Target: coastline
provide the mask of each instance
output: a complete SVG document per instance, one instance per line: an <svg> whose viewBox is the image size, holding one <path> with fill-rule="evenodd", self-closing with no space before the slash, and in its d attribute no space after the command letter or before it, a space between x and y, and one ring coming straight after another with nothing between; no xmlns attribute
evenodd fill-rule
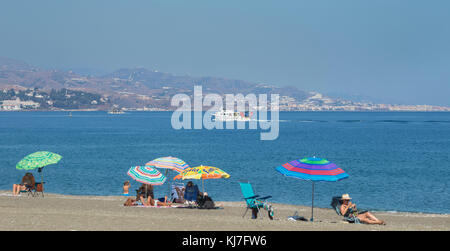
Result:
<svg viewBox="0 0 450 251"><path fill-rule="evenodd" d="M29 197L25 195L13 197L10 191L2 190L0 194L0 212L3 216L0 220L0 230L61 230L65 231L88 230L151 230L169 230L192 231L198 230L229 231L233 230L240 231L297 231L301 230L358 231L414 231L425 230L450 231L450 214L440 214L375 211L375 216L386 221L388 225L384 226L346 223L330 208L314 208L314 222L292 221L286 219L297 211L299 215L309 219L311 212L311 208L307 206L302 206L274 203L275 213L275 219L270 221L263 210L257 220L252 220L249 211L244 219L242 216L245 211L245 205L243 201L229 202L215 202L222 209L210 210L171 208L146 208L124 207L125 196L83 196L55 194L45 194L45 197Z"/></svg>
<svg viewBox="0 0 450 251"><path fill-rule="evenodd" d="M297 113L306 112L311 113L309 112L318 113L347 113L345 112L352 113L450 113L450 110L447 111L443 110L432 110L428 111L418 110L279 110L279 112L288 112ZM79 109L57 110L41 110L35 109L37 110L0 110L0 112L108 112L108 109ZM126 112L174 112L176 109L170 110L139 110L131 109L129 110L123 110ZM271 112L270 108L267 112ZM207 109L202 112L208 111Z"/></svg>

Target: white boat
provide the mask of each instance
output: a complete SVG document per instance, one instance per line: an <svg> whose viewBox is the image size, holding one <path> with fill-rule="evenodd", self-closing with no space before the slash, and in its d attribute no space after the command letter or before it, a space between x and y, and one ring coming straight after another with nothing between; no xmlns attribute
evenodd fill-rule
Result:
<svg viewBox="0 0 450 251"><path fill-rule="evenodd" d="M216 112L215 112L213 116L215 121L251 121L252 112L237 112L230 110L221 110Z"/></svg>
<svg viewBox="0 0 450 251"><path fill-rule="evenodd" d="M117 108L113 108L107 112L109 113L107 114L124 114L124 111L121 109Z"/></svg>

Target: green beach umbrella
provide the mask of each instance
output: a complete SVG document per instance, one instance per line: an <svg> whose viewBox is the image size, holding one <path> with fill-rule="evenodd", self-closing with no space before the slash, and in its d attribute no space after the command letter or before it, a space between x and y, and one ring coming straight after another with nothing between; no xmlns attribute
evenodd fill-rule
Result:
<svg viewBox="0 0 450 251"><path fill-rule="evenodd" d="M41 174L41 183L43 187L43 181L42 168L48 165L55 164L59 162L62 158L63 157L55 153L44 151L39 151L26 156L22 160L17 163L16 168L16 169L23 170L32 170L37 168L39 173Z"/></svg>
<svg viewBox="0 0 450 251"><path fill-rule="evenodd" d="M28 170L32 170L38 168L42 168L48 165L55 164L59 162L61 159L63 157L55 153L44 151L39 151L26 156L22 160L17 163L16 168L16 169L23 170L21 169Z"/></svg>

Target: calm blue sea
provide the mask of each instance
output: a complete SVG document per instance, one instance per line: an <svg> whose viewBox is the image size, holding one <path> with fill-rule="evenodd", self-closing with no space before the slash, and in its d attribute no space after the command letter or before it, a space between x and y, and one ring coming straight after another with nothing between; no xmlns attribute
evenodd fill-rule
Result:
<svg viewBox="0 0 450 251"><path fill-rule="evenodd" d="M81 195L120 195L123 181L130 180L126 173L132 165L142 165L155 158L165 156L175 156L185 160L190 166L203 165L217 166L230 174L232 178L225 180L205 180L206 191L216 200L237 201L242 199L238 181L249 180L259 195L272 195L274 202L311 205L311 182L285 177L275 171L276 166L301 157L314 156L326 158L337 164L349 174L350 178L342 181L329 183L315 183L315 206L328 207L332 196L348 192L359 207L374 210L450 213L450 113L314 112L281 112L280 117L280 134L278 139L273 141L260 141L260 130L175 130L171 128L171 112L131 112L121 115L109 115L105 112L72 112L72 117L68 117L68 112L0 112L0 190L10 190L13 183L18 183L25 171L16 170L15 165L23 157L32 152L44 150L58 153L64 157L59 164L45 167L46 192ZM162 195L168 191L166 186L156 188L156 194ZM139 185L132 181L133 190Z"/></svg>

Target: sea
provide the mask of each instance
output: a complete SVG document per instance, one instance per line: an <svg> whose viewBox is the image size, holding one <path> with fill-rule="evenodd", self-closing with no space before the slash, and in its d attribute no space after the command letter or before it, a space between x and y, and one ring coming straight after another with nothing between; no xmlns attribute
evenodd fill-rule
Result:
<svg viewBox="0 0 450 251"><path fill-rule="evenodd" d="M37 151L50 151L64 156L59 163L45 167L43 171L46 192L73 195L95 195L116 196L121 195L123 182L130 180L132 193L140 185L126 174L130 167L142 165L158 157L173 156L182 159L191 166L205 165L217 167L230 174L230 178L205 180L203 189L216 201L243 201L239 182L250 182L258 196L272 195L271 202L310 206L312 202L312 182L283 176L274 169L278 166L296 159L315 156L327 159L336 164L349 174L349 178L336 182L316 182L314 188L314 207L329 208L332 197L348 192L359 208L377 211L416 212L449 214L450 207L450 113L426 112L279 112L279 137L275 140L260 140L261 129L173 129L171 123L172 112L129 112L119 115L112 115L102 111L88 112L57 112L48 112L0 112L0 190L11 190L14 183L19 183L25 171L16 169L16 165L24 156ZM155 187L156 196L163 196L168 193L168 185L175 174L169 172L167 184ZM202 190L202 181L194 181ZM31 172L40 180L37 170Z"/></svg>

